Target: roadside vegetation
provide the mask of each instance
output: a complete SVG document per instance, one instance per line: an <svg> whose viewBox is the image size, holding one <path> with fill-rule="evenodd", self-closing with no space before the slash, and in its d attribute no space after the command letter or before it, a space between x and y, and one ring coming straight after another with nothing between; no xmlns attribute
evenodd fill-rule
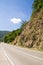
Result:
<svg viewBox="0 0 43 65"><path fill-rule="evenodd" d="M16 30L15 30L11 32L7 35L4 37L4 42L8 43L14 41L12 40L16 40L15 39L19 34L20 36L21 30L22 29L18 29Z"/></svg>

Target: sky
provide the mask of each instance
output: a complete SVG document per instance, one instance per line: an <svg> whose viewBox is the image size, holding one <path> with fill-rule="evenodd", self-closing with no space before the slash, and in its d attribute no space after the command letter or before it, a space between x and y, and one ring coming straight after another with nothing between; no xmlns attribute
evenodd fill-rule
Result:
<svg viewBox="0 0 43 65"><path fill-rule="evenodd" d="M10 31L15 30L19 28L20 28L22 21L26 21L29 20L32 13L32 6L33 0L0 0L0 30L6 30Z"/></svg>

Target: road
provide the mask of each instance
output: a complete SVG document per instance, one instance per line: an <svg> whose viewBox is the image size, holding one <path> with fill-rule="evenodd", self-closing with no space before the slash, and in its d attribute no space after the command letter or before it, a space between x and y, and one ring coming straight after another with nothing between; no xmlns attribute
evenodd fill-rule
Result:
<svg viewBox="0 0 43 65"><path fill-rule="evenodd" d="M24 48L22 48L15 46L7 44L1 43L0 46L0 65L43 65L43 52L40 52L31 50Z"/></svg>

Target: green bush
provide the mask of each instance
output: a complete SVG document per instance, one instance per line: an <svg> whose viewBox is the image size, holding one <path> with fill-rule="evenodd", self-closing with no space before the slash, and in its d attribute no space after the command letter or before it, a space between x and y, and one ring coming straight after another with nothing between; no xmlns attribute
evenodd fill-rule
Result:
<svg viewBox="0 0 43 65"><path fill-rule="evenodd" d="M4 37L4 42L8 42L6 43L12 42L19 34L20 36L21 30L22 29L18 29L16 30L15 30L9 33L9 34Z"/></svg>
<svg viewBox="0 0 43 65"><path fill-rule="evenodd" d="M43 0L34 0L32 7L33 8L33 12L39 11L43 6Z"/></svg>

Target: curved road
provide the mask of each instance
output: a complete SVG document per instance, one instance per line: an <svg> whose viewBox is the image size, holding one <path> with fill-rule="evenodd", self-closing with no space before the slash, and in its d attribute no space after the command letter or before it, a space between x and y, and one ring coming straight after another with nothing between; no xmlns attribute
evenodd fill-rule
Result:
<svg viewBox="0 0 43 65"><path fill-rule="evenodd" d="M15 46L7 44L1 43L0 46L0 65L43 65L43 52L41 52L25 49L27 48L22 48Z"/></svg>

